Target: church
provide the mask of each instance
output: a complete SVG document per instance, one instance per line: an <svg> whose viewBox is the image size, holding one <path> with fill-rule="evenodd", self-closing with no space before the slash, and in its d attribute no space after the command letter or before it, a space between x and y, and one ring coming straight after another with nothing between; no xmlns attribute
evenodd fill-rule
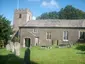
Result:
<svg viewBox="0 0 85 64"><path fill-rule="evenodd" d="M66 43L70 42L68 43L84 42L85 40L85 20L83 19L74 20L58 19L46 19L36 20L32 20L32 14L30 10L28 9L16 9L14 13L13 26L13 30L15 31L15 35L18 31L19 33L19 40L21 47L34 46L49 46L60 43Z"/></svg>

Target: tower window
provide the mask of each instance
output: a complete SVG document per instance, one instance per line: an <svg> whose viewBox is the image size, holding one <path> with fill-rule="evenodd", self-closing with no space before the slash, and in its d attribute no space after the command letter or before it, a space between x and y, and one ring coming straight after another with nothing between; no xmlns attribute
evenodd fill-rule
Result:
<svg viewBox="0 0 85 64"><path fill-rule="evenodd" d="M19 18L21 18L21 14L19 14Z"/></svg>
<svg viewBox="0 0 85 64"><path fill-rule="evenodd" d="M30 21L30 17L29 15L29 19Z"/></svg>

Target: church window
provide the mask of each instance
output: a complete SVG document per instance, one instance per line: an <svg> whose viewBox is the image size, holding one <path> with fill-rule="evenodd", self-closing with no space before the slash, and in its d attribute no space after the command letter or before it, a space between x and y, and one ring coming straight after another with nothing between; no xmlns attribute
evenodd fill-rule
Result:
<svg viewBox="0 0 85 64"><path fill-rule="evenodd" d="M64 31L63 34L63 41L68 41L68 31Z"/></svg>
<svg viewBox="0 0 85 64"><path fill-rule="evenodd" d="M85 38L85 32L80 31L79 34L79 39L84 40Z"/></svg>
<svg viewBox="0 0 85 64"><path fill-rule="evenodd" d="M38 29L33 29L33 32L36 33L38 32Z"/></svg>
<svg viewBox="0 0 85 64"><path fill-rule="evenodd" d="M51 32L47 32L46 35L46 39L51 39Z"/></svg>
<svg viewBox="0 0 85 64"><path fill-rule="evenodd" d="M29 15L29 19L30 21L30 17Z"/></svg>
<svg viewBox="0 0 85 64"><path fill-rule="evenodd" d="M19 14L19 18L21 18L21 14Z"/></svg>

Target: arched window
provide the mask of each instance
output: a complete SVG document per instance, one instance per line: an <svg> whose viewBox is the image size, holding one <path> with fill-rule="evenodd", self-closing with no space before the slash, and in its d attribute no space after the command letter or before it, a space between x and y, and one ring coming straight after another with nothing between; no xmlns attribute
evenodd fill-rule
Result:
<svg viewBox="0 0 85 64"><path fill-rule="evenodd" d="M21 14L19 14L19 18L21 18Z"/></svg>

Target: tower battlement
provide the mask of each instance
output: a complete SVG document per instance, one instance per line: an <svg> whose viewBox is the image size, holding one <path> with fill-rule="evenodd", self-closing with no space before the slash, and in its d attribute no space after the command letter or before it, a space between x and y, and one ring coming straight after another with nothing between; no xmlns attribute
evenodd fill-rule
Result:
<svg viewBox="0 0 85 64"><path fill-rule="evenodd" d="M24 8L20 9L15 9L15 13L28 13L32 14L30 10L26 8L27 9L22 9Z"/></svg>
<svg viewBox="0 0 85 64"><path fill-rule="evenodd" d="M18 30L19 26L21 26L25 24L27 23L25 22L29 22L27 21L32 20L32 14L30 10L28 9L16 9L14 13L14 18L13 23L15 31L16 30Z"/></svg>

